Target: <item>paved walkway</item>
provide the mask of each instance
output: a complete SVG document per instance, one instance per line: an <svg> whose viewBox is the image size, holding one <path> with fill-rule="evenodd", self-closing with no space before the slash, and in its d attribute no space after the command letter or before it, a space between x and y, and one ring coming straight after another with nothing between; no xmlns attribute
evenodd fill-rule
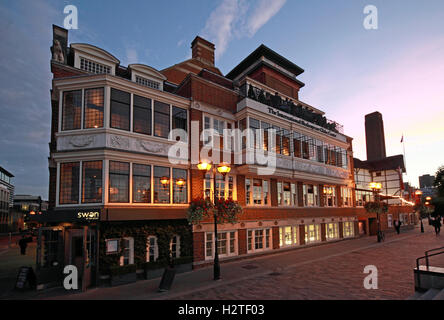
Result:
<svg viewBox="0 0 444 320"><path fill-rule="evenodd" d="M436 237L427 225L425 234L421 234L418 228L405 232L400 235L388 234L384 243L378 244L375 237L338 242L316 247L305 248L252 259L222 264L221 268L222 280L216 282L212 280L212 267L177 275L171 291L166 293L157 293L159 279L138 282L124 286L92 289L84 293L68 293L62 289L56 289L14 297L17 298L46 299L184 299L232 299L237 300L242 299L280 299L405 299L414 293L413 270L415 259L423 254L425 250L444 246L444 236ZM364 275L363 270L366 265L376 265L379 273L379 290L366 290L363 286ZM444 258L436 263L444 263Z"/></svg>

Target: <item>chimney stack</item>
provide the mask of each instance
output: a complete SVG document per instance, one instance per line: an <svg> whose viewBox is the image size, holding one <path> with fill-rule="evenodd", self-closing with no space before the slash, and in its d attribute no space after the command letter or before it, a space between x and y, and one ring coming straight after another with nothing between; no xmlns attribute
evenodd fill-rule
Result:
<svg viewBox="0 0 444 320"><path fill-rule="evenodd" d="M385 138L383 120L382 114L378 112L374 112L365 116L366 143L367 155L367 161L380 160L386 158L386 153Z"/></svg>
<svg viewBox="0 0 444 320"><path fill-rule="evenodd" d="M192 58L200 61L208 65L213 66L214 66L215 62L215 55L214 57L215 46L214 44L198 36L193 40L193 41L191 45L192 51Z"/></svg>

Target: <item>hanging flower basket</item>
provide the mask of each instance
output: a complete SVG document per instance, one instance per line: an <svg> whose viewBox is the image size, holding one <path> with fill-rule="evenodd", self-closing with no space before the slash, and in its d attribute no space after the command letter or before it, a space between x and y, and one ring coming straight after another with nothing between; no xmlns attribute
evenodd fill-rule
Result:
<svg viewBox="0 0 444 320"><path fill-rule="evenodd" d="M213 218L215 212L216 214L218 223L236 223L239 215L243 213L241 206L236 202L231 199L218 199L215 205L211 202L209 198L200 198L194 200L191 202L187 212L188 220L189 223L194 225L198 224L203 220L207 218Z"/></svg>
<svg viewBox="0 0 444 320"><path fill-rule="evenodd" d="M365 204L365 208L368 213L379 213L379 214L388 212L388 204L384 202L368 202Z"/></svg>

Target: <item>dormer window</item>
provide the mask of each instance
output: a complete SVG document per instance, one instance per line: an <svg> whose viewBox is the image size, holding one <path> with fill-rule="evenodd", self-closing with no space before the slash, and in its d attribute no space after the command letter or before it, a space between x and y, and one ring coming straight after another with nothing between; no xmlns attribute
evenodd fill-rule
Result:
<svg viewBox="0 0 444 320"><path fill-rule="evenodd" d="M136 76L136 83L137 83L144 86L154 89L159 90L160 88L160 83L149 79L138 76Z"/></svg>
<svg viewBox="0 0 444 320"><path fill-rule="evenodd" d="M112 69L108 66L81 57L80 60L80 69L93 73L98 74L110 74Z"/></svg>

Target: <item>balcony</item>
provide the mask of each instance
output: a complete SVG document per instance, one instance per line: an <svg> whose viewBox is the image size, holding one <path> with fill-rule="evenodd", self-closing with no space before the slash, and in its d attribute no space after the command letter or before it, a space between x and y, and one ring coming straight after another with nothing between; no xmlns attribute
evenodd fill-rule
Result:
<svg viewBox="0 0 444 320"><path fill-rule="evenodd" d="M328 119L319 111L317 112L300 101L276 92L272 93L273 89L249 78L240 88L241 99L248 98L256 101L303 120L333 132L343 134L344 130L343 126L336 122Z"/></svg>

